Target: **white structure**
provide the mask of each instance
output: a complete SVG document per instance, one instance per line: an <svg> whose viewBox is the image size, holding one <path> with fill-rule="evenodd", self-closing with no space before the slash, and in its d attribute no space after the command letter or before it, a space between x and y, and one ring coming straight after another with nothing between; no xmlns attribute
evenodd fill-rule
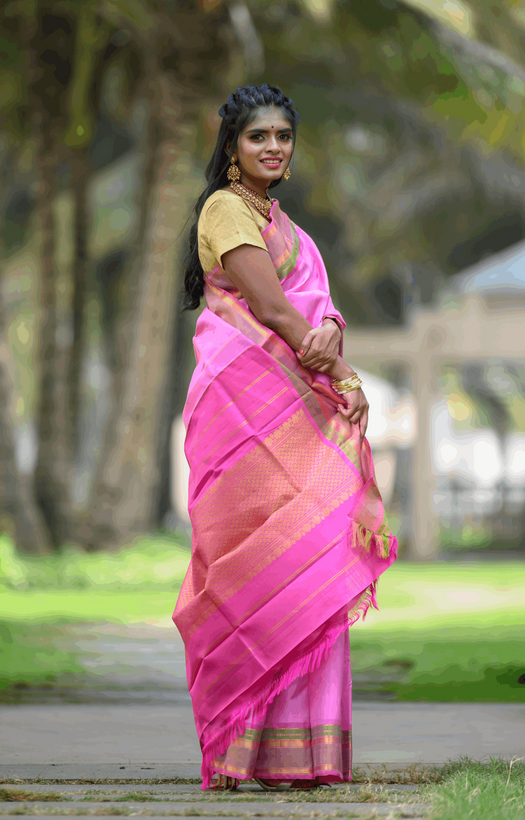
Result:
<svg viewBox="0 0 525 820"><path fill-rule="evenodd" d="M400 365L408 372L417 409L418 429L414 451L412 485L413 500L411 554L413 558L426 559L434 557L439 549L437 525L444 501L438 487L440 476L455 475L469 483L474 508L483 506L484 512L494 512L501 499L494 488L503 480L507 486L507 504L519 509L525 504L525 432L515 432L502 443L494 431L487 429L475 431L456 430L446 397L439 391L438 378L450 366L459 367L472 362L484 367L489 359L511 360L518 369L525 366L525 241L506 251L493 256L450 280L434 305L413 309L408 326L397 328L346 328L344 350L353 352L349 359L359 372L364 368L380 371L383 366Z"/></svg>

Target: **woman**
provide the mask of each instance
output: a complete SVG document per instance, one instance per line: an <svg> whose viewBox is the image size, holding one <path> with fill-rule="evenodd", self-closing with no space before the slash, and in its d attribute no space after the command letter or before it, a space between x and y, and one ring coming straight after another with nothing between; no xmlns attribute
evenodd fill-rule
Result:
<svg viewBox="0 0 525 820"><path fill-rule="evenodd" d="M397 542L388 530L374 476L370 448L365 436L368 408L358 377L341 356L344 321L331 302L325 268L314 242L281 211L277 200L269 198L267 191L288 177L299 117L281 89L264 85L237 89L220 111L222 122L215 151L206 171L208 186L196 204L197 221L190 233L184 308L197 308L204 293L207 306L198 320L194 342L197 363L185 405L186 455L190 466L189 509L193 529L192 558L173 616L185 642L188 680L203 757L203 788L235 788L241 780L255 779L267 790L287 781L295 788L308 788L351 779L351 685L348 627L375 602L376 579L396 558Z"/></svg>

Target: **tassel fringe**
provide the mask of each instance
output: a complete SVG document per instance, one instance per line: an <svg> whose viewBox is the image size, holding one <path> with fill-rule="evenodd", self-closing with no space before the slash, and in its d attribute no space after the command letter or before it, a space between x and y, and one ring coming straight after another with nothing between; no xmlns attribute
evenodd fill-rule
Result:
<svg viewBox="0 0 525 820"><path fill-rule="evenodd" d="M357 621L360 616L364 619L370 605L378 609L376 594L377 578L362 594L357 602L342 621L334 625L315 648L303 656L296 659L288 668L275 677L257 699L244 703L230 718L228 724L202 748L203 761L201 771L203 780L201 789L208 789L212 784L213 771L211 765L214 759L224 753L230 744L240 735L244 734L249 714L254 722L263 717L267 708L275 698L297 678L305 675L317 669L329 655L336 640L342 632Z"/></svg>
<svg viewBox="0 0 525 820"><path fill-rule="evenodd" d="M348 535L349 546L357 546L368 552L374 552L376 556L383 559L387 558L391 555L391 551L397 552L397 540L395 536L384 527L382 532L375 533L368 529L363 525L352 519L349 526Z"/></svg>

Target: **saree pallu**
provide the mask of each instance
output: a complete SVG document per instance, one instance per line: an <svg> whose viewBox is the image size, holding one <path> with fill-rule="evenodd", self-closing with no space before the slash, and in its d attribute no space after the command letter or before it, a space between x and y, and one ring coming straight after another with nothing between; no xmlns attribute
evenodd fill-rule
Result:
<svg viewBox="0 0 525 820"><path fill-rule="evenodd" d="M343 399L332 390L329 376L303 367L292 349L280 337L259 322L219 266L205 278L206 307L197 323L194 346L197 363L184 411L186 431L185 452L190 467L189 512L192 524L192 558L172 617L185 643L188 684L203 756L203 789L210 786L212 774L230 760L228 771L235 769L237 755L241 777L252 777L257 756L257 776L276 776L264 762L273 743L321 749L331 731L339 734L339 749L349 746L349 729L322 717L304 727L279 719L279 703L300 704L301 680L329 669L335 652L346 652L343 633L375 600L376 579L395 561L398 543L389 530L375 480L370 446L353 425L336 412ZM344 321L331 302L326 271L317 247L307 234L291 222L274 199L269 226L261 233L288 301L316 328L325 316L335 317L344 328ZM335 775L348 779L350 754L343 760ZM315 771L333 773L334 764L322 760Z"/></svg>

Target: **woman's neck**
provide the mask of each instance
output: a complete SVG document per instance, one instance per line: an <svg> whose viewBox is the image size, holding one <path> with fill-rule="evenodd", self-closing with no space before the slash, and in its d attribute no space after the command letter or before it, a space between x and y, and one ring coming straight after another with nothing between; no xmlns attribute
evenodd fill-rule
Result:
<svg viewBox="0 0 525 820"><path fill-rule="evenodd" d="M240 182L243 185L256 193L264 199L268 198L267 197L267 192L269 185L267 185L263 182L258 182L251 179L247 177L243 174L241 177Z"/></svg>

